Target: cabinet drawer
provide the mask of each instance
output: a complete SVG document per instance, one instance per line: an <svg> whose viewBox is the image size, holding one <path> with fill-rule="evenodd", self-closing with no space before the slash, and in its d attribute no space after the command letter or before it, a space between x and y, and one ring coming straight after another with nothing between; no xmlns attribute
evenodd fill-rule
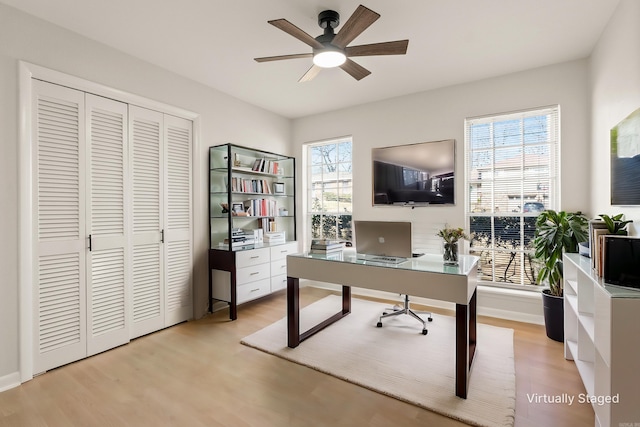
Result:
<svg viewBox="0 0 640 427"><path fill-rule="evenodd" d="M271 278L271 292L274 292L279 290L284 289L287 287L287 278L286 274L281 275L275 276Z"/></svg>
<svg viewBox="0 0 640 427"><path fill-rule="evenodd" d="M286 276L287 270L287 265L286 258L281 260L273 261L271 263L271 273L270 271L271 276L284 275Z"/></svg>
<svg viewBox="0 0 640 427"><path fill-rule="evenodd" d="M258 281L245 284L237 287L237 301L239 304L247 301L261 297L270 293L271 291L271 286L270 279L266 277L266 279Z"/></svg>
<svg viewBox="0 0 640 427"><path fill-rule="evenodd" d="M244 251L241 251L236 254L236 268L241 268L261 264L266 263L270 261L270 256L269 248L262 248L258 249Z"/></svg>
<svg viewBox="0 0 640 427"><path fill-rule="evenodd" d="M286 259L287 255L297 253L297 242L292 242L290 243L274 246L270 248L271 252L271 261L279 260L282 259Z"/></svg>
<svg viewBox="0 0 640 427"><path fill-rule="evenodd" d="M268 279L270 276L270 264L261 264L243 268L238 268L236 271L236 279L237 287L247 283L253 282L264 279Z"/></svg>

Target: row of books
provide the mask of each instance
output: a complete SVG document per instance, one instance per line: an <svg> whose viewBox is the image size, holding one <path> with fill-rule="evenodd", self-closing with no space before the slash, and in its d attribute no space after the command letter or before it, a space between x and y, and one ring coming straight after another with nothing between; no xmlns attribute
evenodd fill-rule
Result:
<svg viewBox="0 0 640 427"><path fill-rule="evenodd" d="M257 221L259 221L259 228L263 230L265 232L278 232L277 228L277 224L274 217L265 217L265 218L261 218Z"/></svg>
<svg viewBox="0 0 640 427"><path fill-rule="evenodd" d="M271 217L278 216L278 209L276 200L264 199L252 199L244 201L244 207L246 212L248 216L265 217Z"/></svg>
<svg viewBox="0 0 640 427"><path fill-rule="evenodd" d="M609 234L609 232L604 221L592 220L589 223L589 236L590 240L589 242L592 268L598 277L603 277L603 264L605 248L604 239L605 235Z"/></svg>
<svg viewBox="0 0 640 427"><path fill-rule="evenodd" d="M341 252L344 248L344 243L337 240L323 239L313 239L311 245L309 253L318 253L327 254L337 252Z"/></svg>
<svg viewBox="0 0 640 427"><path fill-rule="evenodd" d="M270 160L263 158L261 159L256 159L252 167L253 172L254 171L278 175L280 171L280 167L277 161Z"/></svg>
<svg viewBox="0 0 640 427"><path fill-rule="evenodd" d="M263 179L244 179L237 177L232 177L232 192L256 193L271 194L271 189L267 180Z"/></svg>

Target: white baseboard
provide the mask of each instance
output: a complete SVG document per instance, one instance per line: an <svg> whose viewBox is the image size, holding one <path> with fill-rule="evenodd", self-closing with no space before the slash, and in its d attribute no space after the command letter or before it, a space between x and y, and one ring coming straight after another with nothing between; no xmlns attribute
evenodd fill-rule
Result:
<svg viewBox="0 0 640 427"><path fill-rule="evenodd" d="M19 372L15 372L10 374L0 377L0 392L2 392L18 386L21 384Z"/></svg>
<svg viewBox="0 0 640 427"><path fill-rule="evenodd" d="M544 324L541 297L539 293L535 292L479 286L478 291L478 314L486 316L534 324ZM390 300L398 300L398 294L361 288L352 287L352 295L358 295ZM455 304L441 301L417 297L412 297L411 301L420 304L444 309L455 310ZM310 286L339 291L341 286L329 283L301 280L300 286Z"/></svg>

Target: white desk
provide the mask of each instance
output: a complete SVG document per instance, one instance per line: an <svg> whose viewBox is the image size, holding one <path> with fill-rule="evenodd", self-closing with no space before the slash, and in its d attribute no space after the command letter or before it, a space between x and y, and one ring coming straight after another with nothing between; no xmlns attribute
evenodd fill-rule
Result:
<svg viewBox="0 0 640 427"><path fill-rule="evenodd" d="M334 253L328 257L322 254L304 254L287 255L287 296L288 346L294 348L307 338L350 313L351 307L351 286L399 293L456 303L456 395L462 398L467 398L470 370L476 347L476 297L478 256L460 255L460 266L445 266L440 255L426 255L398 264L387 264L357 259L356 253L346 250L337 258ZM342 284L342 308L339 312L301 334L299 328L299 278L338 284Z"/></svg>

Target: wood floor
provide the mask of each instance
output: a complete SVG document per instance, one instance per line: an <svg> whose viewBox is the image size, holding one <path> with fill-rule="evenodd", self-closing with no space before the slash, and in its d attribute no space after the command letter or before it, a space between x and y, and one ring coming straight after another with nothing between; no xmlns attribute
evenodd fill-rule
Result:
<svg viewBox="0 0 640 427"><path fill-rule="evenodd" d="M0 427L54 426L312 426L459 426L464 424L307 368L241 345L239 340L285 316L286 295L282 292L239 307L238 321L229 322L226 310L137 339L124 346L48 372L16 388L0 393ZM517 395L515 426L519 427L542 426L594 426L594 411L586 404L557 404L529 403L527 394L558 395L564 393L574 396L585 392L574 364L563 359L563 344L549 340L540 326L481 317L480 322L514 329ZM301 306L306 305L327 295L329 291L304 287L301 291Z"/></svg>

